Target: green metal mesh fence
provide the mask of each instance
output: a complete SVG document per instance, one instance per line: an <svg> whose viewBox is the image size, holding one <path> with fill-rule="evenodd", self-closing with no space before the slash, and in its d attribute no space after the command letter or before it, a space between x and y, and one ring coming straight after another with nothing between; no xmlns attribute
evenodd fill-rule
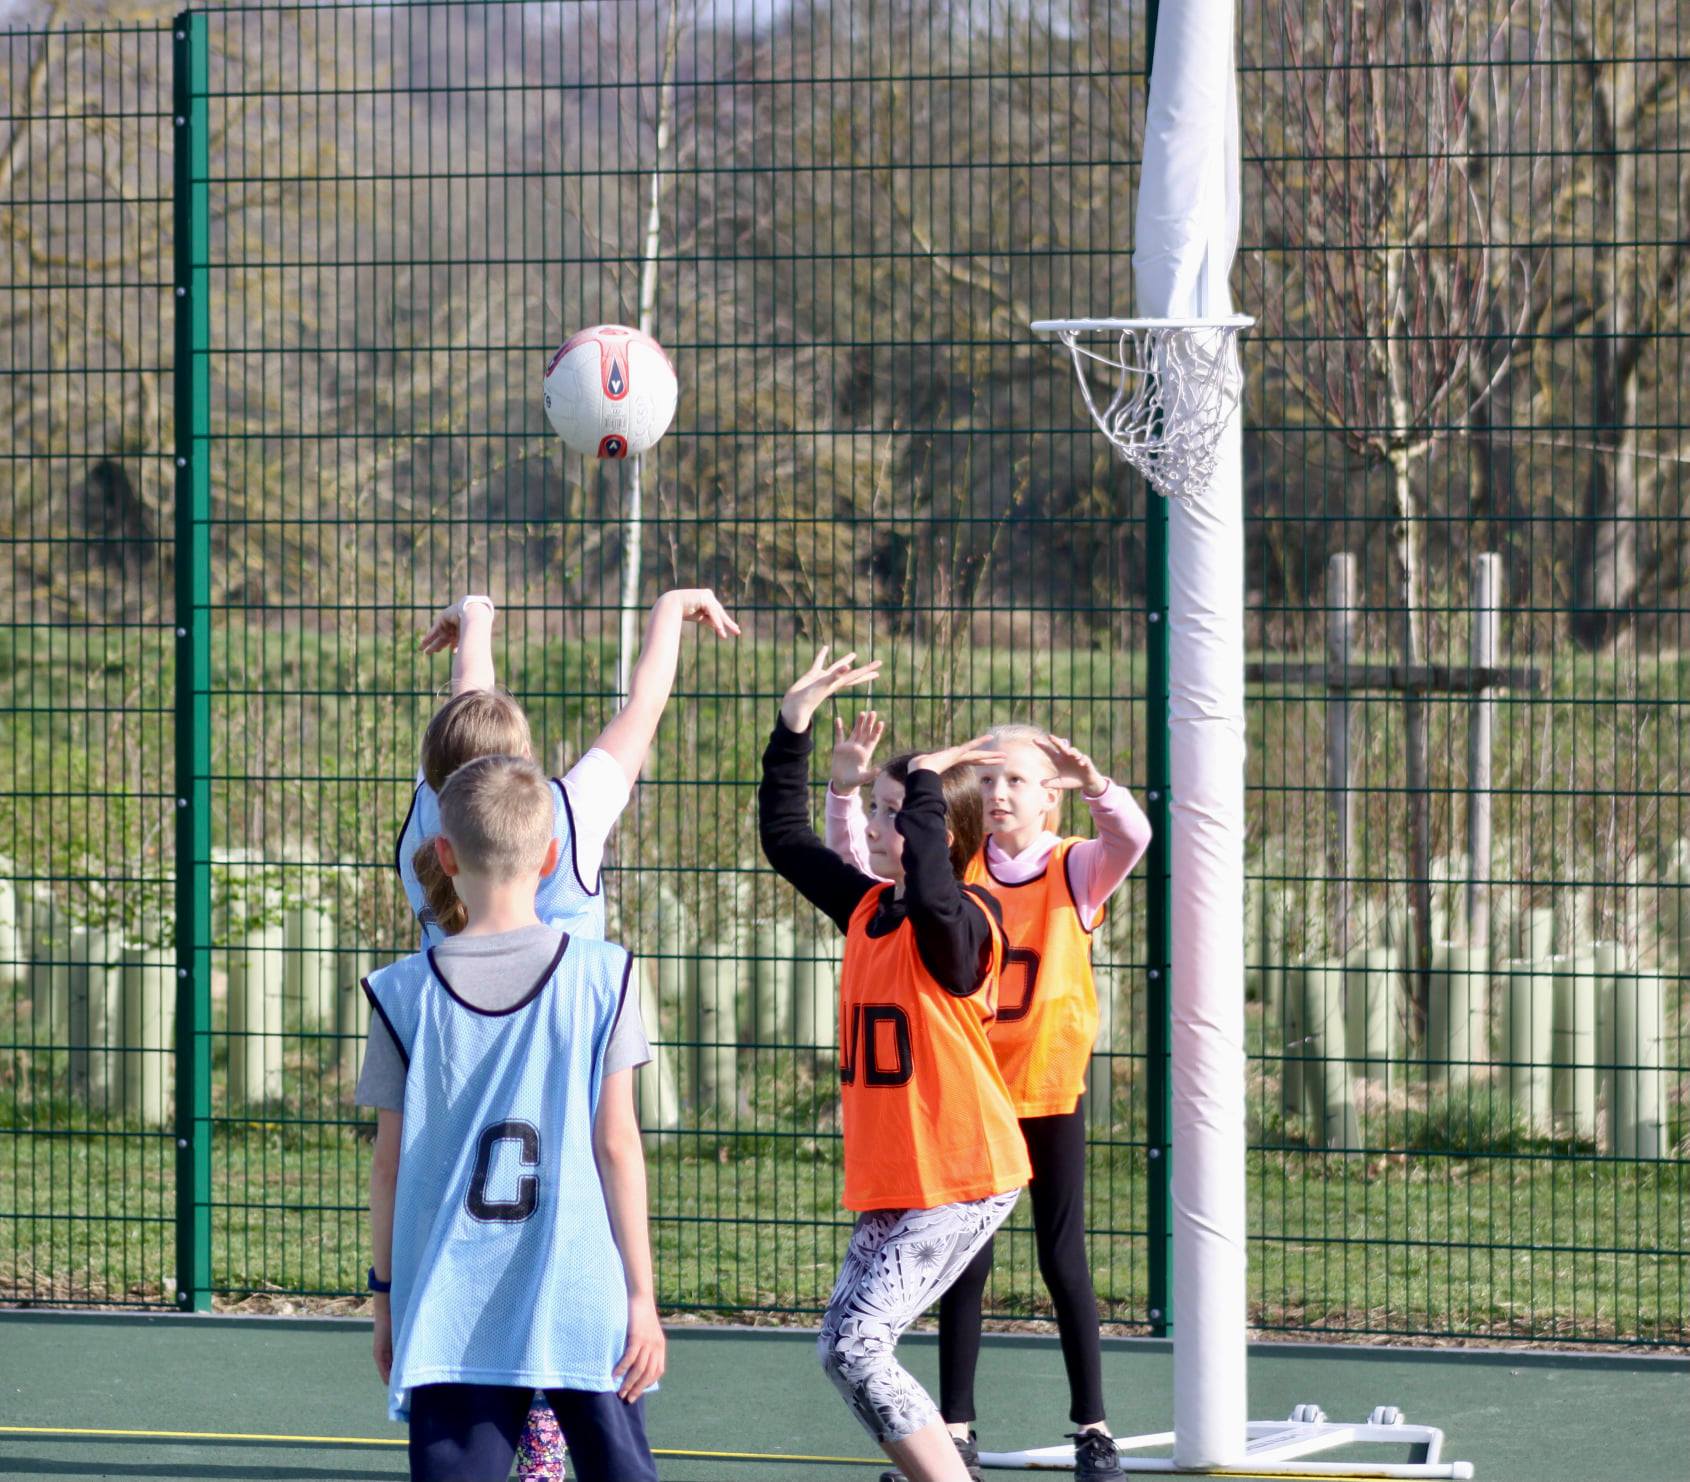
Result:
<svg viewBox="0 0 1690 1482"><path fill-rule="evenodd" d="M0 48L0 209L4 241L0 304L6 439L0 442L0 536L6 553L0 671L0 855L0 1123L0 1283L7 1294L56 1301L161 1302L174 1275L175 1169L169 1122L170 1042L163 1018L175 995L172 919L171 599L171 142L168 39L154 32L7 34ZM136 1021L125 1036L125 1004Z"/></svg>
<svg viewBox="0 0 1690 1482"><path fill-rule="evenodd" d="M489 4L221 8L157 30L9 34L1 163L9 412L4 728L0 1090L0 1277L13 1300L259 1306L348 1300L362 1287L368 1118L350 1103L365 1030L359 976L414 943L391 859L444 668L415 647L434 609L469 589L498 597L498 673L528 708L548 769L562 773L615 708L625 590L709 582L747 625L738 644L687 643L670 715L607 868L612 934L635 948L658 1057L639 1085L664 1307L803 1318L823 1305L845 1240L831 1054L834 941L760 862L752 817L758 753L786 679L824 641L885 659L877 700L898 746L1026 718L1074 735L1165 820L1165 753L1157 738L1160 513L1081 418L1065 362L1025 330L1032 317L1126 310L1148 18L1140 7L625 2L583 7ZM1684 1343L1687 1317L1682 817L1678 796L1683 202L1683 38L1670 14L1473 13L1434 3L1368 31L1348 7L1243 5L1240 61L1246 156L1239 300L1263 320L1249 341L1251 1320L1266 1329ZM1113 904L1096 946L1105 1029L1089 1082L1091 1251L1105 1318L1136 1329L1166 1327L1166 881L1160 844ZM642 466L589 466L562 451L539 408L539 368L571 329L647 313L682 375L676 426ZM1024 1210L999 1249L990 1310L1007 1319L1048 1313ZM1495 644L1474 648L1478 556L1493 551ZM1488 867L1461 860L1489 816Z"/></svg>
<svg viewBox="0 0 1690 1482"><path fill-rule="evenodd" d="M1252 1296L1267 1324L1335 1330L1683 1342L1686 1286L1683 808L1682 314L1684 20L1673 7L1346 7L1301 3L1244 13L1242 89L1248 200L1240 295L1264 321L1253 343L1252 607L1251 916L1263 1052L1255 1067Z"/></svg>

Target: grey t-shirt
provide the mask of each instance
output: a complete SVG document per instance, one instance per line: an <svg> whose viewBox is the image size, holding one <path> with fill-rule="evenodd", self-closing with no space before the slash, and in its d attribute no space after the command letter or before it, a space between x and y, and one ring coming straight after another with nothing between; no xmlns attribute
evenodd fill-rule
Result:
<svg viewBox="0 0 1690 1482"><path fill-rule="evenodd" d="M557 954L562 932L542 924L499 934L449 937L434 949L437 964L449 977L452 991L474 1007L493 1012L509 1009L527 995ZM371 1014L365 1059L355 1093L357 1105L398 1111L403 1109L406 1065L381 1016ZM604 1074L639 1067L651 1061L650 1048L642 1022L637 985L630 984L606 1050Z"/></svg>

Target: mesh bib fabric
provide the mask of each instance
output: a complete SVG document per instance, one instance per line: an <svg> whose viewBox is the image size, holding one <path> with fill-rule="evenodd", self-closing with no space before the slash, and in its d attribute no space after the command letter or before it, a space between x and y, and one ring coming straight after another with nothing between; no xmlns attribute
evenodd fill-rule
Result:
<svg viewBox="0 0 1690 1482"><path fill-rule="evenodd" d="M554 836L559 844L559 860L552 873L542 879L536 893L536 913L544 924L578 937L602 940L605 935L604 897L598 881L590 891L578 875L574 843L574 830L567 795L561 781L552 778L554 801ZM419 781L396 848L395 863L408 901L421 929L421 949L438 945L444 936L430 911L412 862L419 847L440 832L439 800L435 790L425 781Z"/></svg>
<svg viewBox="0 0 1690 1482"><path fill-rule="evenodd" d="M499 1013L481 1012L455 997L425 952L370 975L365 988L406 1059L407 1073L392 1252L394 1360L388 1401L391 1418L406 1419L411 1388L429 1383L453 1382L608 1391L625 1344L627 1308L624 1269L612 1233L591 1142L604 1056L628 982L630 958L620 946L566 936L548 976L517 1006Z"/></svg>

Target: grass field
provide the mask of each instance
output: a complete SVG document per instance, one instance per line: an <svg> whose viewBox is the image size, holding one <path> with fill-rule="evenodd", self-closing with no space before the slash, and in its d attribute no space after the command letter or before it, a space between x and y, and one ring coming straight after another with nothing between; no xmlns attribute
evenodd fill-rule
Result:
<svg viewBox="0 0 1690 1482"><path fill-rule="evenodd" d="M1690 1344L1690 1290L1685 1280L1686 1178L1682 1167L1647 1169L1518 1159L1365 1161L1256 1152L1250 1157L1251 1313L1256 1326L1303 1332ZM800 1161L772 1151L738 1151L732 1139L688 1137L651 1155L652 1205L662 1306L805 1323L823 1307L850 1227L836 1203L838 1164L831 1152ZM26 1134L8 1139L0 1299L51 1303L168 1304L172 1293L174 1215L168 1149L146 1150L96 1133L50 1137ZM219 1138L217 1154L250 1170L214 1188L214 1267L221 1306L303 1311L356 1291L369 1253L361 1215L367 1147L349 1133L324 1131L286 1146L259 1133ZM1103 1147L1092 1151L1091 1251L1102 1313L1125 1330L1148 1326L1142 1151ZM1049 1316L1023 1207L1001 1245L989 1309L1006 1319Z"/></svg>
<svg viewBox="0 0 1690 1482"><path fill-rule="evenodd" d="M1690 1344L1690 1169L1681 1161L1642 1166L1596 1155L1593 1149L1525 1138L1506 1119L1487 1144L1453 1120L1460 1103L1411 1098L1375 1108L1363 1123L1364 1152L1351 1157L1306 1146L1297 1127L1267 1113L1276 1091L1259 1060L1252 1096L1255 1146L1249 1159L1251 1313L1258 1327L1293 1331ZM837 1203L839 1161L827 1082L769 1053L736 1107L650 1140L651 1195L661 1300L666 1307L771 1321L808 1321L824 1304L850 1225ZM29 1103L8 1093L0 1128L0 1297L47 1302L168 1303L174 1294L173 1140L44 1094ZM213 1159L213 1265L220 1305L273 1310L348 1309L368 1260L363 1220L369 1129L349 1117L332 1071L317 1081L313 1104L277 1105L272 1114L217 1121ZM1093 1114L1089 1222L1094 1273L1105 1318L1127 1332L1148 1326L1147 1169L1132 1061L1123 1056L1113 1124ZM1001 1242L990 1305L1001 1317L1039 1321L1048 1314L1023 1204ZM1475 1091L1469 1111L1489 1103Z"/></svg>
<svg viewBox="0 0 1690 1482"><path fill-rule="evenodd" d="M1669 1036L1671 1162L1637 1166L1531 1133L1485 1088L1441 1102L1419 1087L1365 1108L1359 1156L1310 1147L1307 1126L1280 1116L1274 1035L1252 1010L1251 1301L1262 1327L1292 1330L1690 1343L1684 990L1675 982ZM244 932L302 900L329 909L345 956L407 951L409 929L387 855L410 789L417 735L439 678L402 639L332 625L308 634L232 624L218 629L212 675L214 964L221 975ZM19 892L47 893L70 922L116 925L129 941L167 943L173 934L173 677L164 635L148 630L0 630L0 749L13 759L0 810ZM1676 715L1686 678L1679 659L1596 661L1545 656L1545 692L1499 704L1496 776L1499 911L1577 897L1590 930L1635 930L1642 952L1659 951L1663 901L1653 876L1684 834ZM652 1185L663 1299L670 1308L800 1318L820 1308L844 1237L830 1083L790 1040L760 1048L741 1022L742 1097L717 1114L686 1110L679 1131L652 1144ZM769 929L810 926L756 854L751 788L775 698L803 643L751 641L691 652L637 805L621 831L611 884L614 933L662 965L755 957ZM41 1046L21 987L0 1000L0 1292L31 1301L171 1302L174 1265L174 1147L168 1135L112 1121L68 1098L64 1048ZM212 1196L215 1283L227 1304L341 1303L361 1285L364 1157L333 1046L290 1030L285 1097L235 1116L218 1100ZM1010 713L1051 721L1136 785L1143 768L1143 654L1105 647L1038 652L882 637L893 738L962 732ZM1143 1047L1146 882L1131 879L1098 943L1099 975L1118 1003L1112 1109L1093 1109L1092 1239L1100 1297L1112 1322L1140 1328L1150 1321ZM1262 690L1250 698L1250 863L1288 889L1287 960L1323 949L1323 699ZM501 674L530 707L548 763L578 754L607 708L608 649L517 634L499 646ZM1365 895L1402 876L1400 729L1393 707L1375 702L1358 748ZM1465 787L1464 710L1440 704L1433 711L1435 843L1446 852L1459 840ZM997 1312L1036 1320L1045 1309L1022 1209L1003 1244L992 1299ZM687 1039L685 975L663 988L660 1032L673 1046ZM221 1099L228 1024L219 986L213 1007L214 1084Z"/></svg>

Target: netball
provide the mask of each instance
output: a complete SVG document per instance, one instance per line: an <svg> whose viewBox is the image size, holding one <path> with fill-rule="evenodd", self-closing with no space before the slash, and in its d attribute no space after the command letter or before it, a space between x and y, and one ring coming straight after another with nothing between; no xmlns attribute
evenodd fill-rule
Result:
<svg viewBox="0 0 1690 1482"><path fill-rule="evenodd" d="M601 324L570 336L551 357L544 376L544 403L550 423L567 446L586 457L617 459L645 453L659 441L673 420L679 387L670 359L654 338L630 327Z"/></svg>

